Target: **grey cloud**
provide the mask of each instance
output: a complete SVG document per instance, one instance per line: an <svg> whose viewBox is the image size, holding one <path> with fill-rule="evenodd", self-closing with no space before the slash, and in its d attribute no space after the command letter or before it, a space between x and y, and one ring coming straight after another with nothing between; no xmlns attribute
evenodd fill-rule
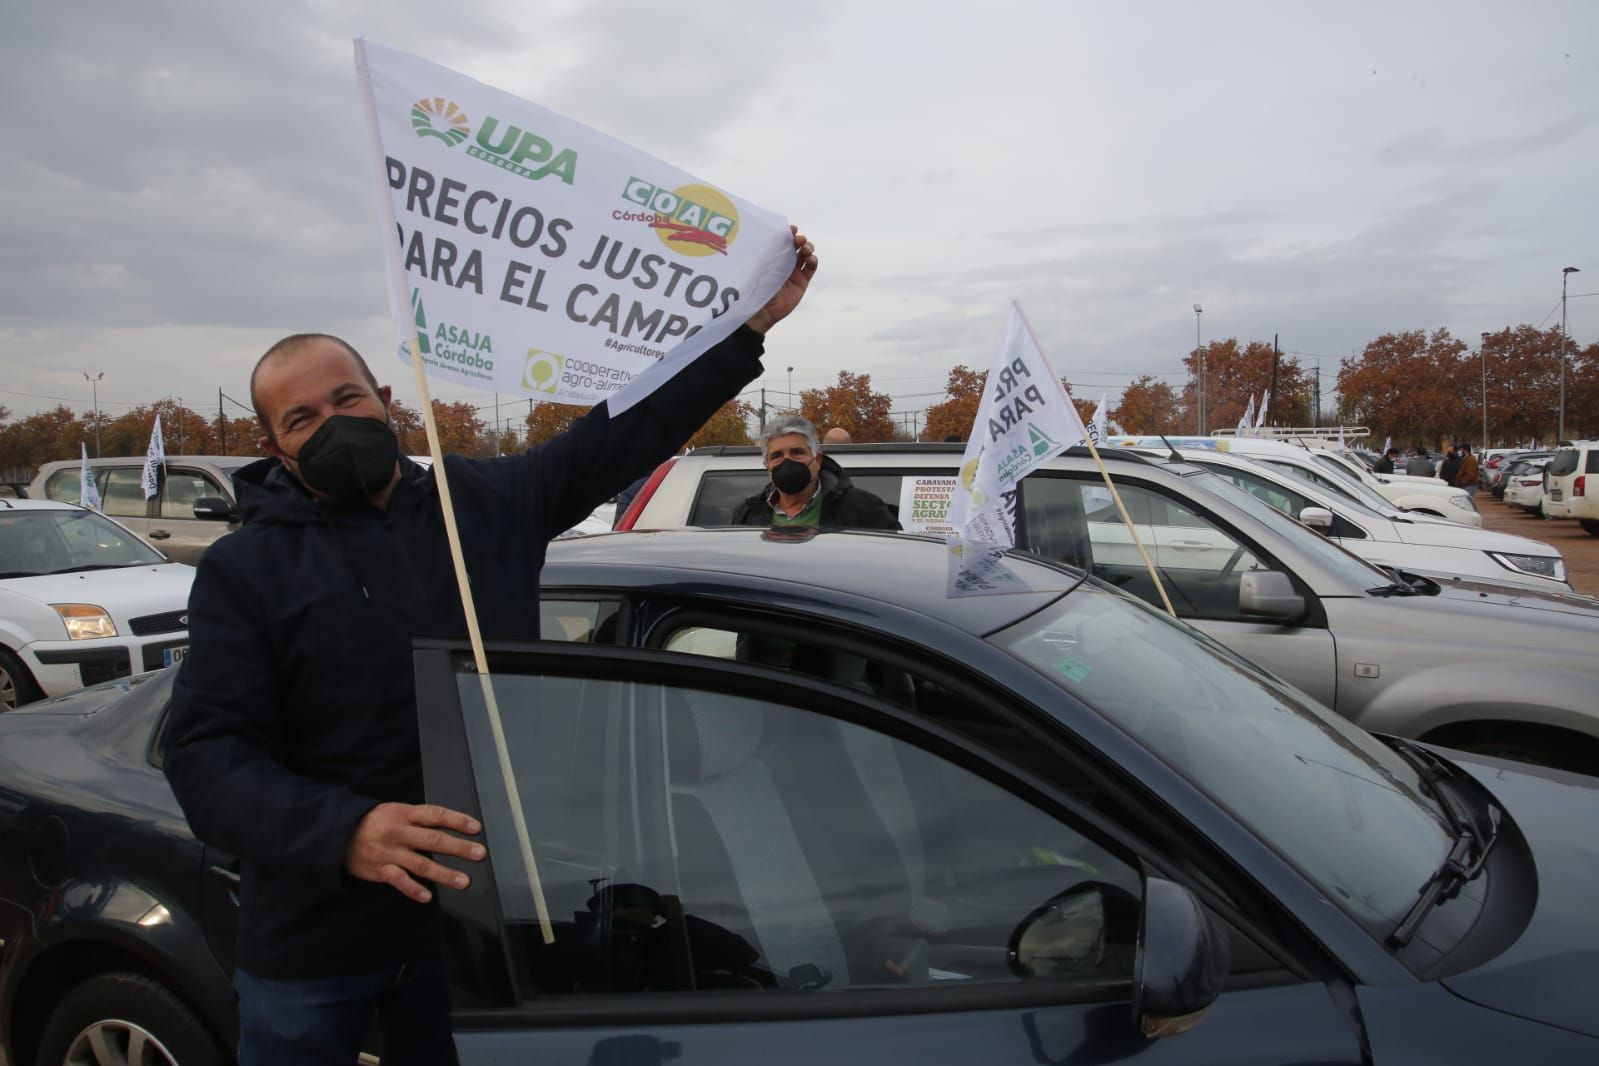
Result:
<svg viewBox="0 0 1599 1066"><path fill-rule="evenodd" d="M1434 129L1391 141L1378 150L1379 162L1397 165L1452 163L1493 163L1505 160L1524 162L1527 157L1565 145L1593 125L1599 114L1590 110L1571 115L1528 132L1464 139L1451 139L1442 130Z"/></svg>

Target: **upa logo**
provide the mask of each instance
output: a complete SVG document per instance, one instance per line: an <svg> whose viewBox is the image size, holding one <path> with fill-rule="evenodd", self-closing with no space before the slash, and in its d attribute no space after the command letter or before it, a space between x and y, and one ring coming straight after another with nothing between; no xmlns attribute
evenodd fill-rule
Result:
<svg viewBox="0 0 1599 1066"><path fill-rule="evenodd" d="M522 377L522 387L531 391L552 395L556 394L564 364L564 360L561 356L535 349L528 349Z"/></svg>
<svg viewBox="0 0 1599 1066"><path fill-rule="evenodd" d="M633 177L628 180L621 194L623 200L644 209L644 213L616 212L613 217L622 220L646 221L667 248L682 255L698 257L727 253L728 247L737 236L739 220L737 211L731 200L718 190L702 184L689 184L670 189Z"/></svg>
<svg viewBox="0 0 1599 1066"><path fill-rule="evenodd" d="M435 137L454 147L467 139L471 132L468 117L456 104L441 97L418 100L412 107L411 119L414 132L420 137Z"/></svg>

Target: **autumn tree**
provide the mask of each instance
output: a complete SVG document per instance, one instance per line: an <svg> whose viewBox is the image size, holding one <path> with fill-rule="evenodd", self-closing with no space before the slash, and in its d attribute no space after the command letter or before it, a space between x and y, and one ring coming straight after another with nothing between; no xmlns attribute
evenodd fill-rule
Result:
<svg viewBox="0 0 1599 1066"><path fill-rule="evenodd" d="M686 442L685 447L689 449L722 445L748 445L753 443L749 429L749 423L755 412L752 406L735 398L724 404Z"/></svg>
<svg viewBox="0 0 1599 1066"><path fill-rule="evenodd" d="M967 440L974 422L986 387L987 371L978 372L961 364L950 370L944 399L926 409L926 423L921 439L928 441L944 441L948 439Z"/></svg>
<svg viewBox="0 0 1599 1066"><path fill-rule="evenodd" d="M471 403L460 401L448 403L433 399L432 405L442 453L479 457L492 453L493 443L491 438L487 438L488 426ZM424 442L423 453L427 449Z"/></svg>
<svg viewBox="0 0 1599 1066"><path fill-rule="evenodd" d="M1340 417L1345 421L1368 426L1376 440L1392 436L1402 446L1424 445L1429 447L1455 435L1473 416L1480 417L1480 405L1473 402L1468 410L1462 410L1465 343L1453 338L1446 328L1429 333L1419 329L1398 333L1387 333L1368 343L1361 353L1341 360L1337 381L1340 398Z"/></svg>
<svg viewBox="0 0 1599 1066"><path fill-rule="evenodd" d="M1151 375L1142 375L1123 391L1120 402L1108 412L1108 420L1117 423L1127 434L1149 434L1179 432L1179 402L1175 389Z"/></svg>
<svg viewBox="0 0 1599 1066"><path fill-rule="evenodd" d="M87 442L89 453L94 454L94 423L91 415L79 416L63 404L54 408L19 419L0 427L0 469L22 473L30 477L40 464L53 460L77 457L80 453L80 443Z"/></svg>
<svg viewBox="0 0 1599 1066"><path fill-rule="evenodd" d="M590 411L593 407L541 401L526 418L528 430L528 442L530 446L545 443L568 428L580 417Z"/></svg>
<svg viewBox="0 0 1599 1066"><path fill-rule="evenodd" d="M1566 394L1566 434L1569 439L1588 439L1599 438L1599 342L1595 342L1578 351L1573 343L1568 350L1572 353L1568 360ZM1490 415L1492 418L1492 395L1490 401Z"/></svg>
<svg viewBox="0 0 1599 1066"><path fill-rule="evenodd" d="M1526 324L1485 335L1477 353L1467 353L1458 361L1454 373L1455 389L1452 397L1460 423L1450 428L1456 439L1475 440L1482 434L1482 373L1486 370L1489 441L1554 441L1558 430L1561 331L1557 328L1542 330ZM1575 344L1568 343L1566 415L1566 437L1574 438L1582 432L1577 423L1593 424L1593 410L1574 403L1573 387L1580 376L1572 372L1582 356Z"/></svg>
<svg viewBox="0 0 1599 1066"><path fill-rule="evenodd" d="M895 424L889 415L893 402L888 395L875 392L870 388L870 376L841 370L836 384L820 389L803 390L800 396L800 414L816 425L819 434L832 427L840 427L848 431L855 443L887 442L892 438Z"/></svg>
<svg viewBox="0 0 1599 1066"><path fill-rule="evenodd" d="M1266 425L1303 426L1312 422L1313 384L1296 357L1277 354L1272 344L1254 340L1241 348L1236 337L1210 343L1189 353L1183 361L1190 377L1181 397L1180 425L1184 430L1196 425L1198 374L1201 350L1205 358L1205 413L1208 423L1201 432L1233 429L1246 413L1251 395L1258 403L1268 388L1271 392ZM1277 364L1276 387L1272 387L1274 358Z"/></svg>

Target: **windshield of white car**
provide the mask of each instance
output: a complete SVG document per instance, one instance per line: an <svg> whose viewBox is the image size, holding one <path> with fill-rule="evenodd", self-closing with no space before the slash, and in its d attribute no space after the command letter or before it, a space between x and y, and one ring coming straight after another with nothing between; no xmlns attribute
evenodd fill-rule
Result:
<svg viewBox="0 0 1599 1066"><path fill-rule="evenodd" d="M1324 469L1318 472L1334 480L1338 487L1355 496L1358 500L1379 513L1389 517L1402 513L1392 502L1371 487L1355 472L1341 463L1332 453L1317 453L1314 457L1322 461ZM1298 474L1305 477L1309 474Z"/></svg>
<svg viewBox="0 0 1599 1066"><path fill-rule="evenodd" d="M1392 576L1351 553L1341 546L1238 486L1232 481L1210 470L1202 468L1187 481L1197 491L1208 492L1247 512L1293 541L1295 548L1303 554L1313 556L1318 564L1336 573L1350 585L1364 590L1392 584Z"/></svg>
<svg viewBox="0 0 1599 1066"><path fill-rule="evenodd" d="M17 578L165 563L167 559L126 530L92 511L74 509L0 511L0 577Z"/></svg>
<svg viewBox="0 0 1599 1066"><path fill-rule="evenodd" d="M1086 585L990 639L1115 723L1227 810L1375 936L1385 937L1413 906L1418 886L1429 878L1451 846L1450 826L1413 766L1354 725L1266 675L1196 631L1131 598Z"/></svg>

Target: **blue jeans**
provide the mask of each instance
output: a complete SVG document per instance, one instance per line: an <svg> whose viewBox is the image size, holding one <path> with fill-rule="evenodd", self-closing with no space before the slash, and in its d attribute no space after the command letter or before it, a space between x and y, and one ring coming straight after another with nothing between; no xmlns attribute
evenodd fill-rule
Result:
<svg viewBox="0 0 1599 1066"><path fill-rule="evenodd" d="M240 1010L239 1066L353 1066L375 1017L381 1038L383 1066L454 1066L458 1062L451 1032L448 987L440 961L408 963L358 975L305 979L263 979L236 969L234 979Z"/></svg>

